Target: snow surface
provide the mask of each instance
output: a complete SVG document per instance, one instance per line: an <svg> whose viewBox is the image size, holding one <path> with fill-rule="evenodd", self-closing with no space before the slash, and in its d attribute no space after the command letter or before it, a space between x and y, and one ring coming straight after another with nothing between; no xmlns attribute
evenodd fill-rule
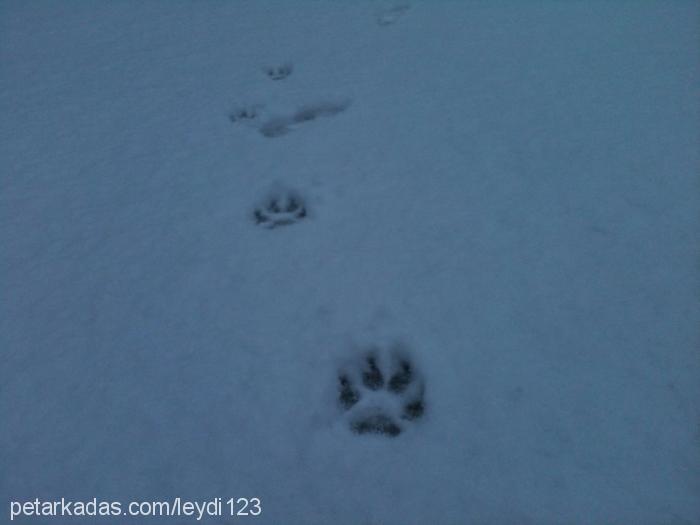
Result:
<svg viewBox="0 0 700 525"><path fill-rule="evenodd" d="M322 2L2 2L0 6L0 278L0 499L6 520L11 499L131 500L260 497L264 514L239 521L266 524L689 524L700 523L700 154L700 5L696 2L473 2L393 4ZM364 347L400 340L408 344L426 382L426 416L395 438L351 434L337 401L337 368ZM304 196L310 215L298 223L268 230L254 225L250 210L275 188L289 188ZM275 119L294 124L277 137L261 134L260 125ZM258 108L258 122L231 122L229 116L243 108ZM126 518L119 523L194 523L193 519ZM288 77L273 81L265 71L283 65L294 66ZM79 523L117 523L112 519L72 518ZM318 118L293 120L310 107ZM58 523L55 519L34 517L25 523Z"/></svg>

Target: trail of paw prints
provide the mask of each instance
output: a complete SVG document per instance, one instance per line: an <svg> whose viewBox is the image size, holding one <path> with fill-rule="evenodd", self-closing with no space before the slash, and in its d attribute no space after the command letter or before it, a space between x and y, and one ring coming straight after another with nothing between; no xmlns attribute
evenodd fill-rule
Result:
<svg viewBox="0 0 700 525"><path fill-rule="evenodd" d="M423 417L426 408L425 397L425 381L403 347L397 345L389 351L373 348L366 350L356 362L338 371L338 402L352 432L359 435L374 434L389 437L396 437L406 430L410 424Z"/></svg>
<svg viewBox="0 0 700 525"><path fill-rule="evenodd" d="M307 217L308 213L305 201L297 192L290 190L279 190L270 193L260 204L255 207L252 214L252 218L255 225L268 229L273 229L282 226L288 226L299 222Z"/></svg>
<svg viewBox="0 0 700 525"><path fill-rule="evenodd" d="M411 8L411 4L402 3L378 11L376 15L376 21L379 26L388 26L395 23Z"/></svg>

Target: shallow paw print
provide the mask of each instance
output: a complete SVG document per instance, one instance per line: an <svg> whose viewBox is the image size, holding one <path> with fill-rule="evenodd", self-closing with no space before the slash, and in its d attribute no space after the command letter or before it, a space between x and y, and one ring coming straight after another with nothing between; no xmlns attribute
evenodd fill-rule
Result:
<svg viewBox="0 0 700 525"><path fill-rule="evenodd" d="M284 79L291 75L293 71L293 66L289 63L285 63L280 65L267 67L264 70L269 78L276 81Z"/></svg>
<svg viewBox="0 0 700 525"><path fill-rule="evenodd" d="M274 193L253 210L253 220L256 225L269 229L294 224L307 217L307 207L302 197L294 192L288 191Z"/></svg>
<svg viewBox="0 0 700 525"><path fill-rule="evenodd" d="M413 363L404 350L395 348L389 352L383 352L375 348L369 350L355 363L339 371L338 376L338 402L352 432L359 435L372 434L395 437L405 431L408 424L422 417L425 412L425 382Z"/></svg>
<svg viewBox="0 0 700 525"><path fill-rule="evenodd" d="M252 123L259 119L262 114L263 105L258 104L253 105L241 106L231 111L228 116L230 121L233 123Z"/></svg>

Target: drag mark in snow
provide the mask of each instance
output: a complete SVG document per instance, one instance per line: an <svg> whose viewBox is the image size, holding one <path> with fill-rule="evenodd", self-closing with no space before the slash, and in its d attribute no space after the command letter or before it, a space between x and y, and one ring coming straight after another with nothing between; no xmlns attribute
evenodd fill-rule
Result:
<svg viewBox="0 0 700 525"><path fill-rule="evenodd" d="M412 7L408 4L398 4L383 10L379 11L376 16L376 20L379 26L386 26L394 24L400 18Z"/></svg>
<svg viewBox="0 0 700 525"><path fill-rule="evenodd" d="M259 128L260 133L267 138L272 138L279 137L286 134L299 125L313 121L321 117L331 117L343 112L350 106L351 102L347 100L341 101L327 102L312 104L301 107L295 112L290 115L275 117L269 120Z"/></svg>

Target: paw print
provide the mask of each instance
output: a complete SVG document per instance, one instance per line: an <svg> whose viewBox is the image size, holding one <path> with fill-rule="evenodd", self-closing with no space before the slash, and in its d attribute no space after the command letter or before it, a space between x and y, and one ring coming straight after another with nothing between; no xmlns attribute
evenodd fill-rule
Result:
<svg viewBox="0 0 700 525"><path fill-rule="evenodd" d="M374 434L395 437L405 430L407 424L421 418L425 412L425 383L415 365L402 349L395 348L390 352L382 352L378 349L372 349L366 352L360 361L340 371L338 375L338 403L348 419L350 430L357 434Z"/></svg>
<svg viewBox="0 0 700 525"><path fill-rule="evenodd" d="M284 79L290 75L293 70L293 66L289 63L285 63L280 65L265 68L265 72L270 79L275 80L280 80Z"/></svg>
<svg viewBox="0 0 700 525"><path fill-rule="evenodd" d="M255 105L241 106L230 112L228 116L230 121L233 123L245 123L250 124L259 119L263 111L263 106L259 104L253 104Z"/></svg>
<svg viewBox="0 0 700 525"><path fill-rule="evenodd" d="M270 196L260 205L255 208L253 212L253 219L256 225L270 229L280 226L290 225L298 222L307 216L307 207L302 197L294 192L288 191L282 191L274 193Z"/></svg>

